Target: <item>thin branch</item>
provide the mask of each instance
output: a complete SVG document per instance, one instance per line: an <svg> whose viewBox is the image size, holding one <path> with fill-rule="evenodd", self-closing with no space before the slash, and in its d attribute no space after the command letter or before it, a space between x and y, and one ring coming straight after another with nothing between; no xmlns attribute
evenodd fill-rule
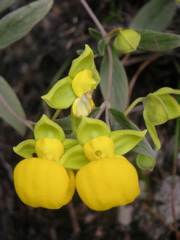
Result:
<svg viewBox="0 0 180 240"><path fill-rule="evenodd" d="M105 36L107 33L104 29L102 25L93 12L85 0L80 0L80 1L88 13L89 15L92 19L96 25L103 36Z"/></svg>
<svg viewBox="0 0 180 240"><path fill-rule="evenodd" d="M11 107L0 93L0 101L9 112L20 122L32 130L33 130L32 124L33 126L34 124L34 122L27 120L24 119L17 114Z"/></svg>
<svg viewBox="0 0 180 240"><path fill-rule="evenodd" d="M128 98L129 100L127 101L130 101L130 96L131 98L132 91L137 80L137 79L143 70L152 62L160 56L158 55L154 55L156 56L152 56L152 57L147 59L146 61L142 63L132 78L129 85L129 91Z"/></svg>
<svg viewBox="0 0 180 240"><path fill-rule="evenodd" d="M107 89L107 93L105 101L106 101L105 117L106 122L109 126L110 125L109 122L109 111L108 113L109 106L111 95L112 80L113 72L113 61L112 52L110 44L108 44L107 47L108 56L109 60L109 67L108 74Z"/></svg>
<svg viewBox="0 0 180 240"><path fill-rule="evenodd" d="M113 77L113 65L112 50L107 38L106 44L107 42L107 49L109 61L108 77L107 84L107 92L106 97L104 102L105 104L105 114L106 122L109 126L109 114L108 112L111 95L112 75ZM93 12L85 0L80 0L80 1L98 28L104 38L107 34L107 33L104 29L102 25ZM103 109L104 111L104 105L101 105ZM101 113L102 115L102 111L100 109ZM98 115L99 117L99 114Z"/></svg>

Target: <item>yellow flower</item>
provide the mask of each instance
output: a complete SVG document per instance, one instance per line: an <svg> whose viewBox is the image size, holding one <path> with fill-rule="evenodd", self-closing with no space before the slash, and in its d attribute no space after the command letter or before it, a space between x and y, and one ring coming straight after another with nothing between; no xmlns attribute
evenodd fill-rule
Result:
<svg viewBox="0 0 180 240"><path fill-rule="evenodd" d="M87 116L91 111L95 107L92 98L92 93L95 88L99 84L100 78L95 66L94 60L94 56L93 52L90 47L86 45L85 49L81 55L73 61L69 72L68 76L58 81L51 89L46 95L42 96L42 99L51 107L57 109L65 109L72 106L72 111L74 116L78 117Z"/></svg>
<svg viewBox="0 0 180 240"><path fill-rule="evenodd" d="M134 201L136 197L140 194L140 190L138 180L138 176L136 170L132 164L125 158L121 156L116 157L100 159L89 163L81 168L78 172L76 176L76 186L78 193L85 204L90 208L97 211L104 211L116 206L125 205Z"/></svg>
<svg viewBox="0 0 180 240"><path fill-rule="evenodd" d="M50 160L39 158L32 158L28 159L25 159L17 164L14 170L14 181L15 189L20 199L26 204L32 207L41 207L51 209L57 209L68 203L71 200L74 193L74 189L75 181L73 172L71 170L67 170L62 166L56 162Z"/></svg>

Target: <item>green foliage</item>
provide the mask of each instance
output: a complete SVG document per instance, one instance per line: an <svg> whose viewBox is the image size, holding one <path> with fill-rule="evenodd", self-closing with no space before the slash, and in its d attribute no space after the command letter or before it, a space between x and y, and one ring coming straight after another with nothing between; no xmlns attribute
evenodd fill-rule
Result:
<svg viewBox="0 0 180 240"><path fill-rule="evenodd" d="M0 20L0 49L6 48L6 47L20 39L29 33L34 26L35 25L44 17L51 8L53 3L53 0L39 0L13 11Z"/></svg>
<svg viewBox="0 0 180 240"><path fill-rule="evenodd" d="M162 52L168 51L174 49L178 47L180 47L180 35L166 33L158 32L147 30L135 30L140 33L141 37L141 40L139 46L139 50L147 51Z"/></svg>
<svg viewBox="0 0 180 240"><path fill-rule="evenodd" d="M0 117L3 119L14 128L22 135L25 133L26 128L24 124L23 120L27 119L26 118L23 108L20 102L12 88L9 85L4 78L0 77Z"/></svg>
<svg viewBox="0 0 180 240"><path fill-rule="evenodd" d="M120 62L118 57L117 54L113 53L113 73L112 77L111 94L110 105L111 107L123 112L125 109L127 105L128 95L128 81L126 73L124 68ZM109 69L109 60L107 52L106 51L102 61L100 72L101 81L100 83L100 87L104 98L106 97L108 88L107 82Z"/></svg>
<svg viewBox="0 0 180 240"><path fill-rule="evenodd" d="M5 10L14 3L18 1L19 0L1 0L0 5L0 12L3 12Z"/></svg>
<svg viewBox="0 0 180 240"><path fill-rule="evenodd" d="M152 0L147 3L146 3L135 16L134 18L129 26L129 28L136 29L144 29L149 30L162 31L166 29L175 13L176 9L176 6L175 1L169 0Z"/></svg>

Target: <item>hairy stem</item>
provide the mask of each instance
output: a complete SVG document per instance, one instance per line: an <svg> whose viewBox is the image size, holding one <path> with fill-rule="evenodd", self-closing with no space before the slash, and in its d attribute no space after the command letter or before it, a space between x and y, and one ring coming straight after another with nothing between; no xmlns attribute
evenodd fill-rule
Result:
<svg viewBox="0 0 180 240"><path fill-rule="evenodd" d="M17 114L7 102L1 94L0 96L0 101L9 112L12 116L13 116L20 122L32 130L33 130L32 124L33 126L35 123L31 121L27 120L24 119Z"/></svg>
<svg viewBox="0 0 180 240"><path fill-rule="evenodd" d="M111 87L112 83L113 69L113 65L112 50L109 42L107 38L106 42L107 44L107 50L109 61L108 77L107 84L107 92L106 97L104 102L105 104L105 108L103 104L101 106L103 107L103 111L105 109L105 118L107 124L109 125L109 111L108 113L109 105L111 104L109 104L111 96ZM95 15L85 0L80 0L80 1L98 28L101 33L103 37L106 37L107 33L100 22ZM102 115L102 112L101 113ZM98 115L99 117L99 114Z"/></svg>

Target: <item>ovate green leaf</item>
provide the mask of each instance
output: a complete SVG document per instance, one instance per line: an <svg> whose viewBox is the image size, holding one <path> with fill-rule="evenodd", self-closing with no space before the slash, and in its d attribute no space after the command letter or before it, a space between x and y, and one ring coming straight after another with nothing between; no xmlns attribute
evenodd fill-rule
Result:
<svg viewBox="0 0 180 240"><path fill-rule="evenodd" d="M53 0L39 0L18 9L6 15L0 22L0 49L2 49L6 47L20 39L26 35L34 26L36 24L45 16L50 9L53 3Z"/></svg>
<svg viewBox="0 0 180 240"><path fill-rule="evenodd" d="M127 104L128 96L128 82L126 73L123 66L121 64L116 54L113 53L113 72L112 81L111 92L110 105L111 107L123 112L125 109ZM102 65L101 63L100 75L101 79L100 86L104 99L107 95L108 81L109 61L109 60L107 52L106 52L103 58Z"/></svg>
<svg viewBox="0 0 180 240"><path fill-rule="evenodd" d="M0 3L0 12L4 11L4 10L10 6L17 1L19 0L1 0Z"/></svg>
<svg viewBox="0 0 180 240"><path fill-rule="evenodd" d="M175 48L180 47L180 35L164 33L152 31L146 30L135 30L141 34L141 40L139 46L139 50L152 51L161 52L170 50Z"/></svg>
<svg viewBox="0 0 180 240"><path fill-rule="evenodd" d="M4 78L0 77L0 117L14 128L22 135L25 133L25 129L26 129L25 125L20 121L20 118L24 119L26 118L25 115L24 111L20 102L12 88L11 88Z"/></svg>
<svg viewBox="0 0 180 240"><path fill-rule="evenodd" d="M146 29L158 31L163 31L169 25L176 10L176 5L175 1L171 0L152 0L147 3L146 3L135 16L130 25L129 28L138 29L136 28L142 29Z"/></svg>

